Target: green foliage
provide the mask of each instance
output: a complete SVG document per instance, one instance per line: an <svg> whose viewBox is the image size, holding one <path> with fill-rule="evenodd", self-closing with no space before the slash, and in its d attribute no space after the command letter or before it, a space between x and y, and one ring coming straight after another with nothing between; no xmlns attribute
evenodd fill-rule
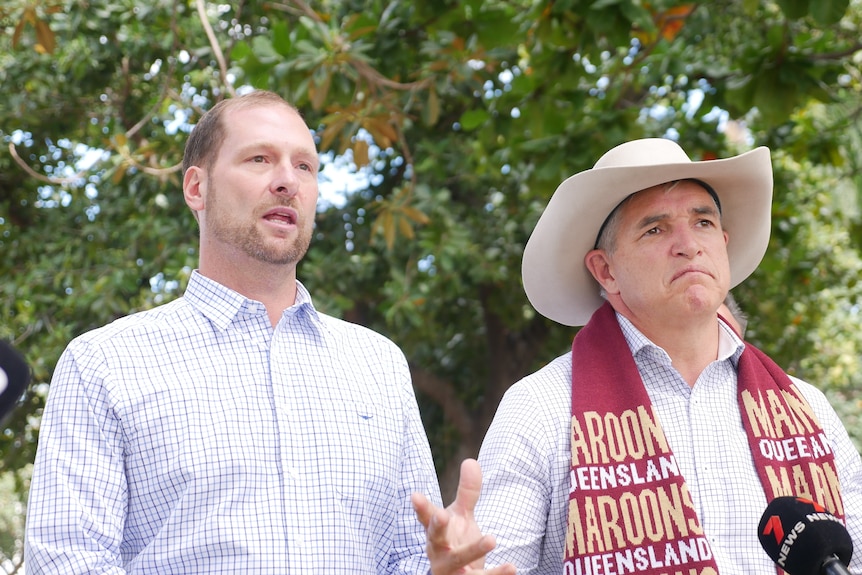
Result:
<svg viewBox="0 0 862 575"><path fill-rule="evenodd" d="M775 150L776 184L773 240L763 265L735 294L751 317L751 339L794 373L829 391L857 441L862 435L857 398L861 382L858 308L862 142L860 132L859 4L838 0L722 0L707 2L613 0L392 2L388 0L205 4L204 21L194 1L10 0L0 10L0 140L0 288L0 337L14 341L32 365L34 385L0 440L5 474L21 471L32 461L51 370L69 338L125 314L178 297L196 260L196 224L182 201L178 168L187 131L202 111L243 84L277 91L297 105L317 134L321 152L342 155L370 183L319 212L315 241L299 272L321 309L384 332L405 348L445 489L460 457L474 454L503 392L513 382L567 349L574 332L535 315L520 286L520 261L524 244L549 197L562 179L591 166L604 151L629 138L668 135L677 137L694 158L722 157L759 143ZM0 542L7 557L15 556L14 537Z"/></svg>
<svg viewBox="0 0 862 575"><path fill-rule="evenodd" d="M769 352L786 358L782 365L792 374L807 379L820 386L847 390L862 386L859 361L860 335L855 331L846 331L859 323L859 279L862 267L857 246L850 242L848 221L859 216L852 201L854 194L837 178L835 169L810 166L802 167L785 155L779 155L775 160L777 178L773 235L767 257L741 291L746 301L755 302L759 317L752 327L750 337Z"/></svg>
<svg viewBox="0 0 862 575"><path fill-rule="evenodd" d="M24 528L27 489L33 465L26 465L19 469L0 475L0 545L8 572L9 565L14 570L23 563L23 543L20 535Z"/></svg>

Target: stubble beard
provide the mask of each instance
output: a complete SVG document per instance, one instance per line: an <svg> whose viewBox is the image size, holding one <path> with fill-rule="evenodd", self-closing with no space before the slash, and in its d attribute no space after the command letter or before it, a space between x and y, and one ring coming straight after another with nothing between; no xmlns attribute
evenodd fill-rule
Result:
<svg viewBox="0 0 862 575"><path fill-rule="evenodd" d="M264 263L276 265L297 264L307 252L310 245L312 234L312 226L296 224L297 235L293 241L269 239L265 238L257 226L257 219L248 224L232 221L228 213L218 209L217 192L213 186L209 195L207 208L205 215L207 227L217 240L224 244L235 247L251 258Z"/></svg>

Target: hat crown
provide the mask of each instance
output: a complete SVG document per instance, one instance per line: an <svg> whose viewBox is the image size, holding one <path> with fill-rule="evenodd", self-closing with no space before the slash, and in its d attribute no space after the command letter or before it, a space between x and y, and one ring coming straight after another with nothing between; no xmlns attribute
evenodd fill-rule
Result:
<svg viewBox="0 0 862 575"><path fill-rule="evenodd" d="M663 138L647 138L623 143L613 148L600 157L593 168L606 168L691 163L690 159L684 151L676 142Z"/></svg>

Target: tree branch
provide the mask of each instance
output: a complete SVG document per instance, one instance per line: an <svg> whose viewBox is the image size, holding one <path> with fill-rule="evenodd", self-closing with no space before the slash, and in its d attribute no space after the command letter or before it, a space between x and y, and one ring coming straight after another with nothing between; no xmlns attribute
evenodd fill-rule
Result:
<svg viewBox="0 0 862 575"><path fill-rule="evenodd" d="M69 185L83 178L85 172L79 172L73 176L65 178L55 178L43 175L32 169L18 154L14 142L9 142L8 149L13 159L27 174L41 182L56 185Z"/></svg>
<svg viewBox="0 0 862 575"><path fill-rule="evenodd" d="M852 55L861 50L862 50L862 43L857 43L844 50L830 53L811 54L808 58L813 61L832 60L840 60Z"/></svg>
<svg viewBox="0 0 862 575"><path fill-rule="evenodd" d="M205 0L196 0L197 9L201 23L205 31L215 58L218 63L223 84L232 97L236 95L234 88L229 82L227 76L227 68L226 61L216 38L214 32L206 14L206 9Z"/></svg>

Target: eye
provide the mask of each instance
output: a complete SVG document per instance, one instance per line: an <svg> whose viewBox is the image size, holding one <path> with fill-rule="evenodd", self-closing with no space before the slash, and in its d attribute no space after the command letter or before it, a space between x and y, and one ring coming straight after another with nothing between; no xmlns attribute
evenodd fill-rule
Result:
<svg viewBox="0 0 862 575"><path fill-rule="evenodd" d="M645 236L649 236L658 234L660 232L660 228L658 226L654 226L654 227L647 229L644 233Z"/></svg>
<svg viewBox="0 0 862 575"><path fill-rule="evenodd" d="M262 163L266 162L266 160L265 156L261 155L257 155L252 157L250 160L253 163Z"/></svg>

